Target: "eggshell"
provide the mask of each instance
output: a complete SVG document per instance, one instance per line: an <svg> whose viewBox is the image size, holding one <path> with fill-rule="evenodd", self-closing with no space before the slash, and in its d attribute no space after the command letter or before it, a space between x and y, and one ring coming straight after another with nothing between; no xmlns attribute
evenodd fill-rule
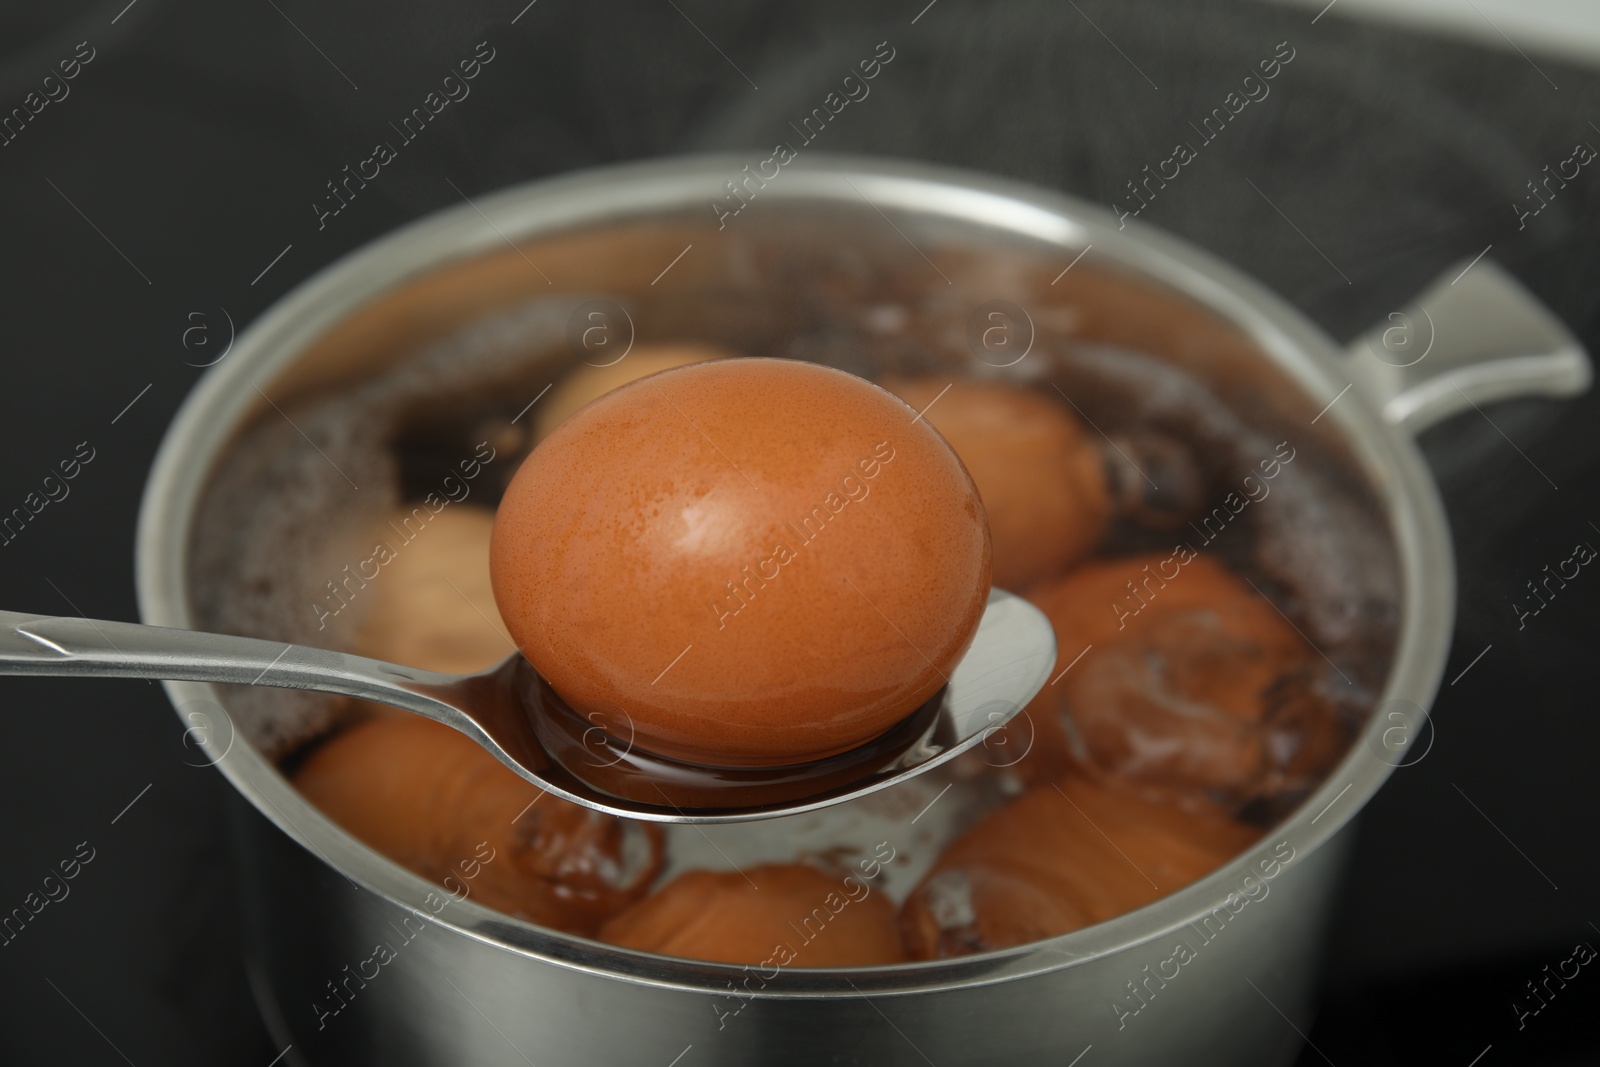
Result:
<svg viewBox="0 0 1600 1067"><path fill-rule="evenodd" d="M732 353L719 347L696 343L636 345L616 362L603 365L586 364L575 369L564 378L536 408L535 428L537 440L541 440L563 421L586 404L613 390L640 378L666 370L716 359L728 358Z"/></svg>
<svg viewBox="0 0 1600 1067"><path fill-rule="evenodd" d="M511 655L516 649L497 612L490 584L489 547L495 514L487 509L467 504L450 504L436 514L424 505L396 509L374 532L375 541L388 551L372 553L381 562L376 575L355 593L369 600L355 651L374 658L435 671L469 673L484 670Z"/></svg>
<svg viewBox="0 0 1600 1067"><path fill-rule="evenodd" d="M1035 749L1019 769L1026 775L1048 774L1070 764L1098 777L1117 776L1148 794L1186 803L1218 798L1241 804L1281 771L1276 764L1299 751L1299 743L1286 745L1273 711L1291 694L1311 698L1304 688L1319 657L1274 606L1213 555L1183 550L1093 562L1027 595L1052 620L1064 663L1083 653L1082 659L1033 700L1025 711L1038 734ZM1322 751L1337 741L1320 735L1339 726L1331 708L1298 701L1297 731Z"/></svg>
<svg viewBox="0 0 1600 1067"><path fill-rule="evenodd" d="M994 584L1002 589L1017 590L1058 574L1093 551L1104 538L1111 511L1103 455L1069 408L1027 389L1002 383L931 377L915 379L885 379L884 386L921 412L950 443L974 477L988 515L994 548Z"/></svg>
<svg viewBox="0 0 1600 1067"><path fill-rule="evenodd" d="M982 505L966 470L938 433L893 395L842 371L793 360L739 359L696 364L640 380L604 396L571 417L536 448L514 478L498 512L491 549L492 580L501 615L528 660L576 710L626 716L637 745L663 755L709 765L793 764L844 751L876 736L933 697L971 641L987 600L991 547Z"/></svg>
<svg viewBox="0 0 1600 1067"><path fill-rule="evenodd" d="M654 824L621 820L548 795L504 766L472 739L447 726L419 716L397 713L354 724L316 747L294 774L295 784L308 799L348 832L412 871L442 884L450 893L549 927L589 935L608 917L644 895L663 864L663 835Z"/></svg>
<svg viewBox="0 0 1600 1067"><path fill-rule="evenodd" d="M689 871L606 923L599 939L618 945L667 955L772 968L778 967L867 966L900 962L904 959L892 904L857 875L834 876L804 864L754 866L742 872Z"/></svg>
<svg viewBox="0 0 1600 1067"><path fill-rule="evenodd" d="M1156 804L1075 777L1034 787L1003 808L982 819L949 846L903 905L899 925L912 958L928 959L995 950L1055 936L1120 915L1189 884L1226 862L1260 837L1260 832L1212 810L1188 811Z"/></svg>

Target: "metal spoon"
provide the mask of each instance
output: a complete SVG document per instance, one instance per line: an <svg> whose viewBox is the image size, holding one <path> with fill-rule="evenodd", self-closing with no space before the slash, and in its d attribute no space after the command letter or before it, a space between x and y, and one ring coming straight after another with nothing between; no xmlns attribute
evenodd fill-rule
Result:
<svg viewBox="0 0 1600 1067"><path fill-rule="evenodd" d="M992 589L977 635L943 688L929 703L878 739L829 759L785 767L709 768L667 759L633 749L626 724L581 717L565 705L519 653L478 675L443 674L307 646L144 625L0 611L0 674L154 678L268 686L326 692L382 703L425 716L463 732L528 781L575 803L618 816L662 822L713 823L746 821L813 810L865 795L937 766L995 735L1043 686L1057 656L1053 628L1041 612L1016 596Z"/></svg>

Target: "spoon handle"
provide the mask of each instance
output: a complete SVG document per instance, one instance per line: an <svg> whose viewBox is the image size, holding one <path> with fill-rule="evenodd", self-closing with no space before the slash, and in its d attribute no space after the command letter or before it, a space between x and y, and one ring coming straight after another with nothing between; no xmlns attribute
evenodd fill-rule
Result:
<svg viewBox="0 0 1600 1067"><path fill-rule="evenodd" d="M441 690L457 681L457 676L424 671L358 656L286 643L121 622L0 611L0 675L49 675L183 680L268 686L333 693L397 706L438 719L458 718L457 709L419 690L425 688Z"/></svg>

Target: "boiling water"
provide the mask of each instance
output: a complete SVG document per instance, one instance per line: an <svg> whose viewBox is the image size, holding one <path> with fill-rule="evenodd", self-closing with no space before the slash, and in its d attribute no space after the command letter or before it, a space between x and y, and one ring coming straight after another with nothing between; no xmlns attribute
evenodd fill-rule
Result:
<svg viewBox="0 0 1600 1067"><path fill-rule="evenodd" d="M1285 431L1258 426L1174 364L1142 352L1074 337L1072 308L1044 309L1033 359L1003 373L967 358L958 320L930 314L891 289L865 294L851 286L831 296L811 294L810 327L752 352L747 336L734 348L752 354L802 355L842 363L855 373L976 373L1054 388L1077 398L1082 413L1105 438L1114 491L1144 493L1137 479L1156 469L1165 487L1148 501L1150 522L1120 520L1102 554L1152 550L1183 541L1219 554L1254 579L1345 680L1324 694L1352 735L1371 705L1393 648L1397 595L1393 554L1376 509L1313 439L1292 442L1293 468L1272 483L1271 497L1237 510L1215 506L1240 491L1241 479L1285 442ZM499 312L394 363L385 373L345 387L278 401L239 435L220 462L196 523L192 572L199 628L352 650L367 605L356 587L339 584L346 565L362 557L362 533L398 503L438 490L459 462L490 441L495 457L464 492L477 504L491 507L531 443L528 402L575 364L569 345L569 321L592 294L532 300ZM668 828L668 876L693 868L723 869L799 859L842 863L892 847L880 887L899 902L954 836L1023 787L1007 768L1028 745L1026 724L950 765L880 794L818 812L746 825ZM338 725L342 703L320 694L240 687L225 698L239 730L271 758L291 757ZM1252 813L1262 823L1282 816L1284 805L1267 805ZM1193 514L1175 530L1163 510Z"/></svg>

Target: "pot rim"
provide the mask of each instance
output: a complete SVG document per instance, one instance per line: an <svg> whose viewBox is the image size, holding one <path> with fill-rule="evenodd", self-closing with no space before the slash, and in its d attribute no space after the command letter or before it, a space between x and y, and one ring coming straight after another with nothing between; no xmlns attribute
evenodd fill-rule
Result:
<svg viewBox="0 0 1600 1067"><path fill-rule="evenodd" d="M713 154L614 165L525 183L433 213L347 254L301 282L238 335L231 356L208 370L184 402L160 445L142 500L135 550L137 600L145 623L184 628L194 625L187 592L187 561L194 514L215 458L251 407L255 385L265 385L336 321L402 281L524 238L706 204L723 196L723 183L749 160L733 154ZM812 153L791 163L761 193L773 201L867 202L883 211L919 211L1061 245L1067 258L1093 245L1098 259L1138 273L1193 299L1244 332L1311 397L1336 397L1354 377L1330 339L1275 293L1212 255L1135 219L1123 227L1109 210L1065 195L990 175L920 163ZM1054 938L970 957L861 968L789 968L782 986L747 995L765 999L908 993L988 984L1067 967L1141 945L1213 912L1256 866L1271 841L1289 841L1297 864L1353 818L1394 768L1375 753L1384 726L1374 714L1321 786L1261 841L1200 880L1125 915ZM201 745L236 789L279 828L353 882L391 903L504 950L616 980L722 994L745 968L637 952L549 930L462 899L436 915L422 906L437 887L356 840L312 806L252 744L234 745L209 734ZM1333 422L1385 512L1399 565L1400 618L1392 667L1377 703L1406 700L1427 714L1446 665L1454 618L1454 567L1450 536L1438 492L1411 438L1384 421L1359 388L1321 415ZM170 681L163 683L179 715L195 701L225 706L215 685Z"/></svg>

